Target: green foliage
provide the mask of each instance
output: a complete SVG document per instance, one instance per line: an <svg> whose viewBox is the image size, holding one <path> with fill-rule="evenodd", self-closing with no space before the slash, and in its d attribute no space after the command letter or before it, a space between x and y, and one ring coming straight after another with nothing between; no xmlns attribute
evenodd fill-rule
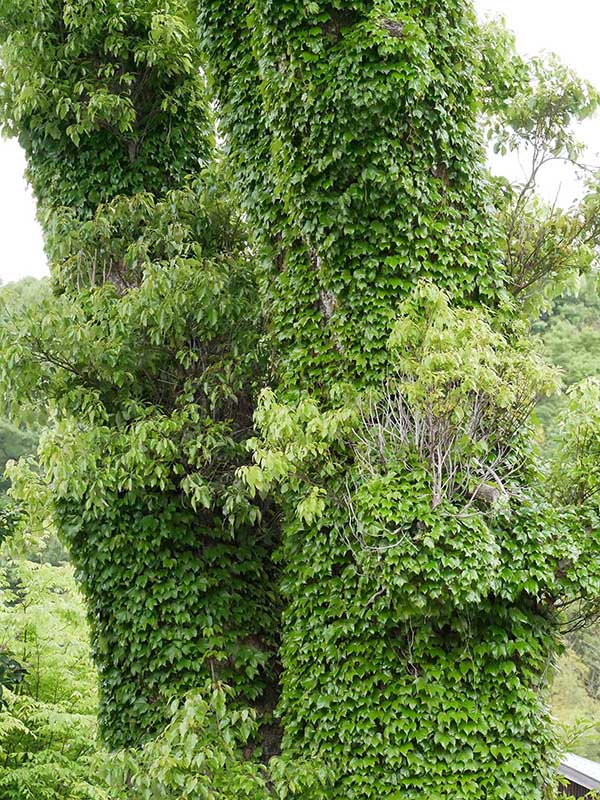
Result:
<svg viewBox="0 0 600 800"><path fill-rule="evenodd" d="M558 649L556 608L575 597L596 597L600 587L597 526L582 536L578 511L556 510L535 486L541 477L529 454L529 415L538 394L556 387L556 373L542 362L525 338L519 341L494 328L483 311L454 309L441 291L425 283L402 305L390 342L392 370L382 390L350 396L345 403L327 411L306 396L293 406L265 392L255 417L261 436L251 442L256 463L242 472L252 491L279 494L287 510L282 560L289 565L283 585L286 598L282 710L285 720L284 753L300 756L309 752L336 766L336 790L348 797L425 796L479 798L483 789L492 797L538 797L552 782L554 740L545 704L548 657ZM378 701L364 699L366 690Z"/></svg>
<svg viewBox="0 0 600 800"><path fill-rule="evenodd" d="M0 418L0 504L7 509L8 501L4 496L10 484L5 475L5 469L9 461L17 460L23 456L33 453L36 449L38 438L37 426L13 425L6 419ZM8 317L14 313L18 313L25 307L37 301L46 291L46 282L27 278L21 281L0 288L0 326L7 324ZM8 413L9 408L3 408L4 413Z"/></svg>
<svg viewBox="0 0 600 800"><path fill-rule="evenodd" d="M1 478L8 462L14 460L18 460L21 456L29 454L34 451L37 441L37 435L30 431L21 429L5 421L0 421L0 493L5 493L9 485L8 480Z"/></svg>
<svg viewBox="0 0 600 800"><path fill-rule="evenodd" d="M0 623L3 633L3 640L27 671L19 690L36 700L61 703L72 712L90 714L96 707L96 683L89 655L88 629L85 619L85 608L77 589L72 569L69 565L55 566L20 559L16 561L4 560L2 568L2 605L0 609Z"/></svg>
<svg viewBox="0 0 600 800"><path fill-rule="evenodd" d="M506 19L501 17L494 19L488 19L479 27L477 41L478 46L480 87L479 96L484 113L484 120L497 120L497 130L501 136L506 132L499 120L513 103L516 97L520 97L523 92L530 90L531 64L519 55L516 48L516 36L507 26Z"/></svg>
<svg viewBox="0 0 600 800"><path fill-rule="evenodd" d="M5 702L0 714L0 799L9 800L101 800L102 796L91 775L95 744L96 677L90 660L85 611L70 568L35 564L21 560L16 562L4 560L2 565L0 589L0 627L2 631L2 647L12 652L24 669L5 695Z"/></svg>
<svg viewBox="0 0 600 800"><path fill-rule="evenodd" d="M565 294L555 299L549 312L542 315L533 325L533 332L538 335L542 351L548 360L560 368L565 388L575 387L586 379L600 377L600 341L598 335L598 325L600 318L600 303L596 287L597 275L593 273L581 281L577 292ZM558 421L572 403L567 392L541 400L535 410L542 429L544 450L549 454L560 449L561 445ZM580 415L575 408L575 416Z"/></svg>
<svg viewBox="0 0 600 800"><path fill-rule="evenodd" d="M592 443L589 438L596 410L593 405L593 385L586 384L586 379L598 375L599 355L597 331L600 309L596 287L596 274L582 279L576 294L566 294L556 299L550 312L543 315L534 325L534 332L538 334L547 358L561 368L567 392L539 403L536 413L543 426L545 450L549 453L555 452L554 479L561 491L581 495L587 476L582 475L590 464L595 469L594 454L585 451ZM552 710L568 733L568 749L594 759L599 760L598 730L600 687L598 669L599 633L597 623L581 625L587 612L585 606L570 609L568 616L566 640L569 649L560 659L552 690ZM586 401L582 404L577 399L579 395ZM591 497L583 505L589 508ZM580 442L573 440L581 435Z"/></svg>
<svg viewBox="0 0 600 800"><path fill-rule="evenodd" d="M333 378L376 382L386 359L386 344L396 304L420 278L427 277L466 300L477 297L492 304L502 292L502 270L495 229L489 223L490 195L481 166L482 150L475 126L477 72L474 64L475 19L462 2L452 2L432 13L425 2L378 2L279 4L268 2L220 2L200 4L201 31L222 109L222 122L229 136L241 195L260 245L269 258L263 285L286 383L292 386L325 386Z"/></svg>
<svg viewBox="0 0 600 800"><path fill-rule="evenodd" d="M557 674L552 687L552 712L564 727L569 738L568 743L568 750L597 761L600 757L600 745L598 739L598 727L600 723L600 701L587 691L589 668L572 650L568 650L560 658Z"/></svg>
<svg viewBox="0 0 600 800"><path fill-rule="evenodd" d="M136 751L122 751L111 757L106 770L106 778L111 789L110 800L165 800L227 800L234 798L253 800L284 799L292 795L305 800L324 800L327 792L327 776L319 764L288 764L280 759L272 759L268 769L250 758L258 730L254 712L250 709L231 710L227 688L218 685L201 692L192 692L181 702L174 701L171 708L172 719L161 735Z"/></svg>
<svg viewBox="0 0 600 800"><path fill-rule="evenodd" d="M574 602L593 609L600 593L594 390L573 392L573 415L563 423L569 480L537 463L530 414L538 396L555 388L557 375L533 353L518 322L531 285L550 296L573 266L589 268L595 247L569 214L559 219L532 200L532 184L504 192L486 176L477 114L486 110L501 147L525 141L534 149L534 177L546 157L577 157L569 123L592 112L598 97L556 62L523 63L500 28L480 35L469 3L459 0L436 5L422 0L280 3L273 0L214 0L200 4L198 40L189 4L53 2L1 5L3 121L27 148L30 177L42 205L55 292L8 315L0 333L0 392L12 415L49 406L52 421L36 457L11 470L14 495L38 524L55 526L70 547L86 598L101 686L100 723L111 746L126 747L110 765L109 778L118 797L305 797L541 800L552 784L557 745L547 709L547 675L558 648L561 614ZM211 153L212 135L197 43L202 43L233 178L252 232L253 249L214 171L186 180ZM278 675L279 590L285 599ZM583 225L595 218L591 198ZM234 687L227 704L221 683Z"/></svg>
<svg viewBox="0 0 600 800"><path fill-rule="evenodd" d="M558 419L560 450L554 461L553 483L555 491L572 503L584 507L597 507L596 495L600 490L600 380L591 378L571 388L568 393L568 402Z"/></svg>
<svg viewBox="0 0 600 800"><path fill-rule="evenodd" d="M168 718L167 700L213 679L230 682L245 704L255 705L269 723L274 701L273 674L267 670L277 637L277 606L269 556L274 536L268 515L249 503L234 471L249 458L243 445L252 427L252 395L263 373L262 318L244 227L214 169L201 169L213 157L214 135L190 3L34 0L24 4L0 3L1 75L1 117L5 130L20 139L28 159L28 175L40 205L51 266L53 293L9 309L0 331L2 400L14 418L48 409L51 422L41 441L38 457L13 468L13 496L22 504L21 533L56 531L69 548L87 601L95 658L100 674L100 724L111 745L133 745L162 729Z"/></svg>
<svg viewBox="0 0 600 800"><path fill-rule="evenodd" d="M522 307L526 317L532 317L548 307L553 299L570 287L578 274L589 272L598 254L600 242L598 181L591 168L581 162L584 146L577 136L577 124L595 114L600 101L599 92L553 55L524 60L516 52L514 39L501 22L495 21L483 26L481 41L482 74L484 81L484 128L497 153L517 152L526 172L524 181L511 186L504 180L498 180L499 222L503 233L505 261L510 291ZM557 161L565 162L587 177L587 190L582 200L566 210L543 201L536 193L538 178L548 164Z"/></svg>
<svg viewBox="0 0 600 800"><path fill-rule="evenodd" d="M0 708L5 708L5 701L3 698L3 692L5 688L15 688L23 679L26 673L26 669L17 661L7 649L4 644L0 655Z"/></svg>
<svg viewBox="0 0 600 800"><path fill-rule="evenodd" d="M535 284L535 296L589 264L593 246L571 216L555 221L532 202L530 187L512 190L486 184L476 117L481 110L498 121L498 135L530 140L542 155L575 157L577 149L568 126L594 109L597 95L553 61L526 63L514 56L513 41L499 29L480 34L466 2L288 3L216 0L200 4L200 26L238 188L264 262L262 290L270 315L278 369L276 390L265 393L255 418L261 434L252 441L256 464L242 472L252 491L264 496L276 492L283 509L283 543L278 555L284 566L282 713L285 755L321 757L334 768L334 795L352 798L541 798L552 782L553 736L546 709L546 675L558 642L560 608L573 598L598 594L596 521L548 494L535 459L529 413L539 393L557 381L522 344L516 319L523 311L506 300L512 294L525 306L521 290ZM424 295L411 291L424 279L449 293ZM534 130L528 128L527 103L535 113ZM519 245L534 218L537 228ZM544 263L535 260L542 238ZM395 330L397 348L387 345Z"/></svg>
<svg viewBox="0 0 600 800"><path fill-rule="evenodd" d="M233 473L245 454L243 442L250 420L249 386L259 370L257 340L262 327L239 223L204 183L170 193L161 203L148 196L117 199L85 223L63 216L56 246L55 274L57 282L81 287L47 299L3 328L6 400L19 406L41 386L49 404L55 421L40 443L38 462L13 470L14 492L38 520L51 520L70 549L87 598L102 691L101 724L111 743L132 743L164 724L166 697L197 685L211 675L233 684L249 702L257 701L266 684L265 670L273 644L272 595L264 562L270 546L269 531L252 530L260 511L248 503ZM102 279L75 271L96 251L103 256L95 262ZM11 366L20 363L18 376Z"/></svg>
<svg viewBox="0 0 600 800"><path fill-rule="evenodd" d="M29 697L11 694L6 710L0 714L0 751L3 763L0 769L0 797L4 800L29 800L33 798L44 800L103 800L103 794L92 777L95 724L94 715L82 715L66 711L59 703L42 703Z"/></svg>
<svg viewBox="0 0 600 800"><path fill-rule="evenodd" d="M100 208L92 221L80 222L67 212L55 218L56 231L48 238L54 259L54 278L63 291L57 296L48 295L7 316L1 332L6 356L2 367L5 405L16 415L23 412L23 401L53 404L54 410L93 416L99 401L111 415L128 403L154 404L169 411L182 393L204 397L206 403L234 403L246 372L252 373L259 356L252 347L259 334L259 311L239 220L233 216L208 180L168 194L162 202L146 195L120 199ZM142 412L134 407L122 412L124 419ZM26 369L15 370L16 363L28 365ZM241 318L248 319L248 327L240 324Z"/></svg>
<svg viewBox="0 0 600 800"><path fill-rule="evenodd" d="M556 299L550 312L544 315L534 324L533 331L540 336L544 354L547 359L561 369L565 386L570 387L590 377L600 377L600 299L596 289L597 275L593 274L584 280L576 293L567 293Z"/></svg>
<svg viewBox="0 0 600 800"><path fill-rule="evenodd" d="M520 78L525 70L526 80L515 81L517 92L511 85L511 90L502 94L503 103L495 107L496 114L491 119L491 134L495 140L495 146L498 151L505 152L527 144L540 161L549 158L568 158L575 161L581 154L583 146L577 138L571 123L586 119L596 112L600 99L597 89L589 82L579 77L575 71L561 62L557 56L534 57L524 65L522 59L514 52L514 39L506 46L501 58L497 52L496 57L507 70L509 64ZM496 36L490 37L492 42L499 41L495 25Z"/></svg>
<svg viewBox="0 0 600 800"><path fill-rule="evenodd" d="M242 749L256 732L253 718L248 710L226 713L224 690L217 689L208 702L201 693L190 695L180 709L177 700L172 707L173 719L157 739L150 741L138 752L122 752L108 765L108 779L111 784L123 787L115 796L126 798L163 798L167 797L206 798L267 798L267 789L259 767L242 757Z"/></svg>
<svg viewBox="0 0 600 800"><path fill-rule="evenodd" d="M80 0L29 0L16 4L10 0L0 3L0 38L2 69L0 76L0 120L7 134L17 136L28 157L28 177L43 208L67 205L79 215L93 214L97 205L121 193L147 191L160 194L179 185L187 173L196 171L209 152L210 124L189 3L184 0L167 5L139 0L123 3L113 0L102 0L101 4Z"/></svg>

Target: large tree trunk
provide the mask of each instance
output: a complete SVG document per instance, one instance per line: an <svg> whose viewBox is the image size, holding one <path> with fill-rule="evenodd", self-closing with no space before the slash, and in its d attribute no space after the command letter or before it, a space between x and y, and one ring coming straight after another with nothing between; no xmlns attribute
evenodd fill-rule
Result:
<svg viewBox="0 0 600 800"><path fill-rule="evenodd" d="M117 331L118 305L126 306L128 294L144 290L145 270L173 272L203 257L223 260L219 279L237 258L247 267L243 237L230 224L222 206L211 219L211 209L190 209L189 178L213 157L214 130L199 59L195 27L184 2L160 9L161 3L54 3L34 4L3 3L0 7L3 122L25 147L29 176L50 243L52 278L60 300L76 316L63 344L54 340L51 314L38 340L31 330L31 351L18 368L41 364L55 402L58 424L71 423L72 440L67 446L59 430L42 458L53 502L53 521L69 549L88 603L93 650L100 677L100 722L105 739L113 746L137 744L168 720L168 699L216 680L235 688L241 703L272 711L273 657L278 626L271 560L273 541L268 531L248 521L232 529L221 510L224 472L235 473L235 457L223 465L228 438L236 440L241 462L251 423L251 389L243 385L235 402L209 403L199 387L193 400L201 405L199 428L190 427L170 443L166 427L162 437L180 451L193 438L202 439L207 421L224 426L227 437L207 470L218 483L211 508L196 511L182 487L190 466L183 455L160 486L151 478L156 452L138 474L117 478L119 461L136 447L136 423L154 418L160 426L177 406L190 380L198 387L212 379L201 372L205 362L212 371L233 337L219 332L214 343L195 339L195 329L184 330L179 346L197 357L187 373L168 341L127 340L127 330ZM120 383L77 350L77 334L88 324L95 333L88 354L113 349L123 336L114 372L126 367L135 377ZM82 407L97 403L102 421L89 421ZM164 221L170 215L163 240L157 239L152 220ZM215 315L224 304L217 290L217 304L207 312ZM184 320L202 310L179 308ZM239 362L249 355L238 347L232 359ZM91 441L102 441L101 452L89 452ZM79 466L89 460L97 466L83 473ZM157 296L154 314L160 316L163 297ZM245 308L244 319L253 319L254 309ZM179 285L180 299L190 281Z"/></svg>
<svg viewBox="0 0 600 800"><path fill-rule="evenodd" d="M293 405L299 388L331 407L336 402L331 387L340 380L364 387L379 385L389 371L388 339L399 303L423 277L444 288L459 305L494 307L506 290L483 168L483 152L476 126L476 76L472 10L467 2L304 2L205 0L199 4L201 32L240 191L258 246L264 255L263 295L271 318L280 397ZM289 509L284 546L287 608L283 634L283 694L284 752L324 760L333 768L336 798L541 798L551 737L540 691L554 639L545 610L528 597L506 591L506 601L484 589L474 601L444 602L445 585L410 609L410 590L395 595L383 590L376 571L365 577L357 566L346 515L337 506L327 507L318 526L301 525ZM344 476L325 478L330 495L343 488ZM431 524L430 508L414 512L417 524ZM504 573L511 548L502 546L498 571ZM381 573L394 567L393 555L380 557ZM482 564L466 562L459 569L476 574Z"/></svg>

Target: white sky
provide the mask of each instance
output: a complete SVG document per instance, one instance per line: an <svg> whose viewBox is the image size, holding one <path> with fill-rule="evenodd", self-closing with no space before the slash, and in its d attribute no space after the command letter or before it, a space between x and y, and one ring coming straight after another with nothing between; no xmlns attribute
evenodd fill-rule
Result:
<svg viewBox="0 0 600 800"><path fill-rule="evenodd" d="M597 42L600 28L600 2L596 0L481 0L474 0L478 13L504 14L510 27L516 32L520 51L527 55L532 55L543 50L555 52L582 75L600 87L600 47ZM22 152L15 142L0 139L0 281L5 283L29 275L39 277L47 272L40 229L35 219L35 204L23 178L25 163ZM542 189L552 200L562 185L561 201L568 203L577 193L572 176L557 170L548 170ZM586 124L582 133L593 155L600 151L600 118ZM513 163L504 168L511 178L519 178L518 166Z"/></svg>
<svg viewBox="0 0 600 800"><path fill-rule="evenodd" d="M29 275L40 277L47 273L46 260L43 252L41 231L35 217L35 202L23 176L25 168L25 160L22 150L14 140L0 139L0 282L5 283Z"/></svg>
<svg viewBox="0 0 600 800"><path fill-rule="evenodd" d="M508 26L517 34L517 47L522 54L530 56L545 52L556 52L564 62L575 69L581 77L586 78L600 89L600 48L597 35L600 28L600 0L512 0L473 0L479 15L505 16ZM580 195L582 186L577 180L572 169L556 165L546 167L546 171L540 175L539 187L543 195L550 201L557 199L560 205L567 206ZM578 136L587 144L586 163L600 165L600 115L579 126ZM494 169L517 181L523 177L523 170L519 168L517 159L504 160L501 167L494 159Z"/></svg>

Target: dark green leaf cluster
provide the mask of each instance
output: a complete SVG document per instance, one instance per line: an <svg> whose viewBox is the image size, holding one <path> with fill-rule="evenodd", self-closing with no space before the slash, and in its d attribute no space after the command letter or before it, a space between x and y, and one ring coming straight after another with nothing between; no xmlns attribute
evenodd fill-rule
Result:
<svg viewBox="0 0 600 800"><path fill-rule="evenodd" d="M194 29L190 24L190 5L184 0L165 4L140 0L104 0L100 3L56 0L27 0L18 4L5 0L0 5L0 41L2 68L0 83L0 121L5 130L19 139L28 157L28 176L42 207L69 206L79 215L93 214L98 204L119 195L144 191L160 194L179 185L186 174L196 172L209 155L212 133Z"/></svg>
<svg viewBox="0 0 600 800"><path fill-rule="evenodd" d="M270 512L250 503L235 471L250 458L244 444L252 429L253 395L264 371L262 315L244 228L214 170L201 172L201 166L213 157L214 136L193 17L188 3L33 0L16 8L9 2L0 4L2 121L7 131L19 137L28 157L29 177L41 207L54 291L8 307L2 317L2 401L15 417L43 408L51 417L37 456L12 469L13 493L28 511L20 526L53 526L68 546L88 603L94 654L100 675L100 722L110 744L132 744L162 728L168 717L167 699L211 680L224 681L268 718L274 705L270 664L277 635L277 609L270 559L273 537Z"/></svg>
<svg viewBox="0 0 600 800"><path fill-rule="evenodd" d="M490 222L490 197L481 165L482 151L474 120L477 112L474 18L463 2L452 2L433 13L426 2L279 3L265 2L209 2L200 4L201 30L238 170L241 196L261 243L270 256L265 289L288 382L324 385L333 376L376 382L384 364L394 305L423 277L431 278L465 301L479 300L493 304L502 293L503 273L494 227ZM263 193L253 187L263 180Z"/></svg>
<svg viewBox="0 0 600 800"><path fill-rule="evenodd" d="M2 692L5 687L13 689L22 681L26 673L26 669L4 648L0 653L0 708L4 708L5 702L2 697Z"/></svg>

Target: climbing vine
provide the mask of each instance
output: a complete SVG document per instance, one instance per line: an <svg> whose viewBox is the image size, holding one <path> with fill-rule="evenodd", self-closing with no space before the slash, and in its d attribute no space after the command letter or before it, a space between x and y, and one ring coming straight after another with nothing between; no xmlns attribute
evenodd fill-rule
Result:
<svg viewBox="0 0 600 800"><path fill-rule="evenodd" d="M201 162L209 158L212 133L190 8L183 0L165 6L159 2L143 2L31 0L21 3L4 0L0 5L0 29L2 61L0 105L4 131L18 138L28 157L27 175L42 207L59 205L76 209L79 214L93 214L98 204L117 195L145 191L160 194L179 185L187 173L196 172Z"/></svg>
<svg viewBox="0 0 600 800"><path fill-rule="evenodd" d="M563 424L572 484L539 460L530 413L538 397L556 389L557 377L532 351L523 332L517 298L524 260L507 258L499 189L484 170L478 114L500 115L512 92L527 94L531 76L500 33L488 34L506 48L492 58L467 0L358 0L146 2L32 0L17 11L7 0L0 4L2 123L25 147L52 263L54 295L27 307L1 332L0 386L15 415L41 393L53 419L35 460L13 471L13 494L42 520L51 520L70 547L88 603L101 686L101 724L110 745L139 745L147 734L164 733L115 761L116 781L144 797L150 779L164 790L212 791L215 796L389 798L541 800L552 781L556 746L544 696L565 607L577 602L592 609L600 588L594 460L597 386L572 395L580 415ZM567 114L585 115L597 101L584 91ZM232 179L243 213L234 210L222 176ZM566 269L563 256L542 269L544 279ZM166 700L208 686L179 705ZM586 259L592 250L575 235ZM491 75L502 81L494 96Z"/></svg>
<svg viewBox="0 0 600 800"><path fill-rule="evenodd" d="M51 265L54 292L5 315L1 332L3 402L16 418L32 406L42 406L51 418L36 457L13 471L13 490L33 531L48 523L68 546L88 604L94 656L100 677L100 723L105 739L111 746L136 744L168 722L168 699L211 681L230 684L242 706L251 705L272 731L260 739L268 753L277 749L277 728L271 724L274 675L271 665L277 636L277 606L270 555L274 542L270 512L249 503L234 470L249 459L243 443L252 427L253 395L263 373L262 317L242 221L218 176L211 121L192 16L186 3L33 1L0 5L2 122L7 131L18 136L28 157L28 175L37 196Z"/></svg>
<svg viewBox="0 0 600 800"><path fill-rule="evenodd" d="M499 114L512 93L527 97L531 72L498 31L486 34L505 48L492 55L466 1L437 4L419 1L274 3L269 0L228 3L199 3L200 29L240 194L264 260L262 293L270 313L278 367L276 385L261 398L256 417L260 435L250 442L256 463L240 473L257 496L276 493L284 510L282 688L283 751L289 756L310 753L333 766L336 798L541 798L553 781L554 741L544 693L558 640L563 605L598 592L597 526L570 503L558 502L537 459L529 416L538 396L557 382L523 344L513 300L516 273L503 248L497 187L486 180L477 114Z"/></svg>

